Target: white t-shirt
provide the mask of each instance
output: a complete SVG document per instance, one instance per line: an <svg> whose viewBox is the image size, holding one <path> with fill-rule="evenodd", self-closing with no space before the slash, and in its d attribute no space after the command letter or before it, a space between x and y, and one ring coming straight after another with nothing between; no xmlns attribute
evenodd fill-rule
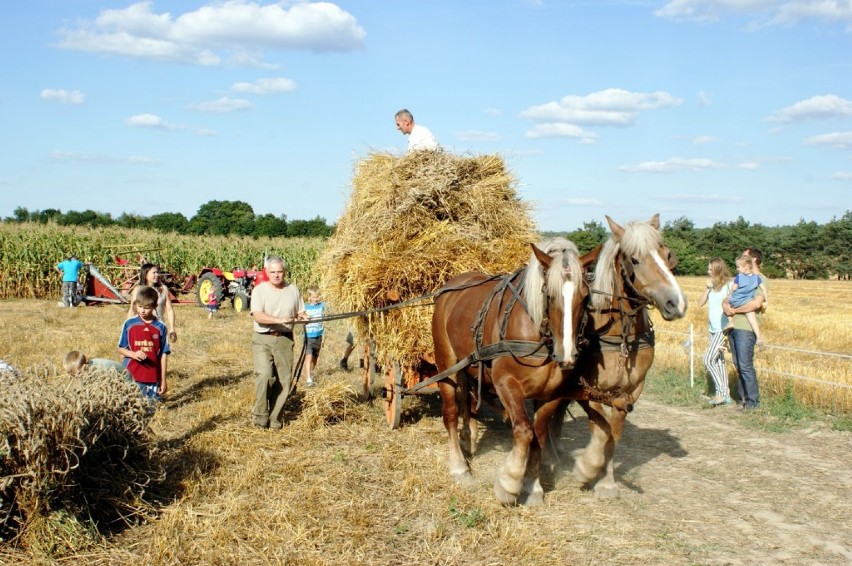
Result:
<svg viewBox="0 0 852 566"><path fill-rule="evenodd" d="M408 151L419 150L433 150L438 148L437 142L431 131L424 126L415 123L409 136L408 145Z"/></svg>

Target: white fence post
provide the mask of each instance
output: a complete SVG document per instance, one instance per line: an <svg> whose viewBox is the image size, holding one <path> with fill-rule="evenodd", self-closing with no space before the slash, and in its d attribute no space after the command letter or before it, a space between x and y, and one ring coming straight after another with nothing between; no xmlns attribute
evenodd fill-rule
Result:
<svg viewBox="0 0 852 566"><path fill-rule="evenodd" d="M690 387L692 388L694 385L694 327L692 323L690 323L689 330L689 341L690 347L689 351L690 373Z"/></svg>

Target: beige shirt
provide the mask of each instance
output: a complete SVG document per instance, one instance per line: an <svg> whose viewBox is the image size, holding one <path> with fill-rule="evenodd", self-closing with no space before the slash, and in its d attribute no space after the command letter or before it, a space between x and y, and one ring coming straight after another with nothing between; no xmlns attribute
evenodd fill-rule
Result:
<svg viewBox="0 0 852 566"><path fill-rule="evenodd" d="M304 308L304 302L298 289L295 285L288 283L280 290L268 282L264 282L252 289L250 313L263 312L274 317L295 319ZM292 333L293 329L293 324L267 325L254 321L254 331L261 333L266 333L272 331Z"/></svg>

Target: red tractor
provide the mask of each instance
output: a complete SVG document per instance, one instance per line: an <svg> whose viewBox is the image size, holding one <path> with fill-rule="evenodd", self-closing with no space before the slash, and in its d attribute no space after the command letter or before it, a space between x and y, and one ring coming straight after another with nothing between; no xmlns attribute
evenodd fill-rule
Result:
<svg viewBox="0 0 852 566"><path fill-rule="evenodd" d="M213 267L207 267L202 269L199 275L196 290L196 300L199 306L207 306L209 294L212 290L216 298L216 303L220 305L226 299L230 299L234 310L239 313L248 310L251 291L256 284L268 280L265 271L256 269L248 270L241 268L236 268L232 271L226 271Z"/></svg>

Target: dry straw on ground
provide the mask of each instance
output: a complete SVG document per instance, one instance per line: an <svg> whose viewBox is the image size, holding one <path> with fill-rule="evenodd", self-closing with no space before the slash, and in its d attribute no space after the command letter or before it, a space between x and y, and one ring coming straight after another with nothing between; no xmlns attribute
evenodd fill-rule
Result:
<svg viewBox="0 0 852 566"><path fill-rule="evenodd" d="M530 253L529 244L536 241L537 235L528 205L517 196L514 178L498 155L461 156L441 151L419 151L401 157L377 152L357 163L353 177L351 198L334 234L327 243L318 265L326 298L339 311L355 312L384 307L392 303L387 292L395 292L403 302L434 292L453 276L472 270L494 273L511 272L523 265ZM356 322L359 337L374 336L379 359L396 359L404 365L416 365L422 356L432 351L430 328L431 308L422 306L395 310Z"/></svg>
<svg viewBox="0 0 852 566"><path fill-rule="evenodd" d="M447 442L437 396L405 397L402 429L389 431L381 402L355 403L353 391L360 390L361 372L344 373L336 367L345 344L346 321L328 323L313 389L301 388L287 405L287 425L280 431L255 429L251 422L253 391L250 318L226 308L209 321L203 308L180 306L177 311L179 338L170 357L169 393L150 423L151 436L166 474L146 491L155 497L156 519L113 533L61 560L37 548L0 545L0 564L174 565L289 564L367 565L580 564L796 563L846 564L828 545L847 531L835 521L849 510L840 485L824 478L841 478L842 460L805 459L821 445L815 429L791 434L795 447L776 448L776 441L746 431L735 411L665 408L644 394L630 418L616 456L616 477L625 489L621 500L599 501L570 478L571 453L588 442L587 419L568 420L559 443L564 452L563 471L548 483L544 506L533 508L503 508L492 494L494 475L512 445L508 427L486 406L482 439L472 463L475 483L465 488L451 481L446 465ZM113 306L59 310L54 301L0 300L0 334L29 338L7 342L3 358L28 372L34 366L48 376L69 349L81 348L91 357L115 357L115 343L127 309ZM798 544L788 536L807 516L807 536L828 541L825 548ZM824 455L840 454L849 441L849 434L820 449ZM779 525L761 518L783 515L790 521ZM809 291L817 292L825 282L806 282ZM43 538L59 546L68 542L64 537ZM784 309L779 292L773 308ZM789 308L806 308L802 300Z"/></svg>
<svg viewBox="0 0 852 566"><path fill-rule="evenodd" d="M159 476L148 437L148 417L137 388L112 371L92 370L79 377L58 376L50 378L26 369L19 378L5 373L0 378L0 434L5 439L0 448L0 533L3 539L19 539L23 545L50 553L62 552L55 541L62 540L67 551L91 543L86 535L134 522L151 507L141 499L151 480Z"/></svg>

